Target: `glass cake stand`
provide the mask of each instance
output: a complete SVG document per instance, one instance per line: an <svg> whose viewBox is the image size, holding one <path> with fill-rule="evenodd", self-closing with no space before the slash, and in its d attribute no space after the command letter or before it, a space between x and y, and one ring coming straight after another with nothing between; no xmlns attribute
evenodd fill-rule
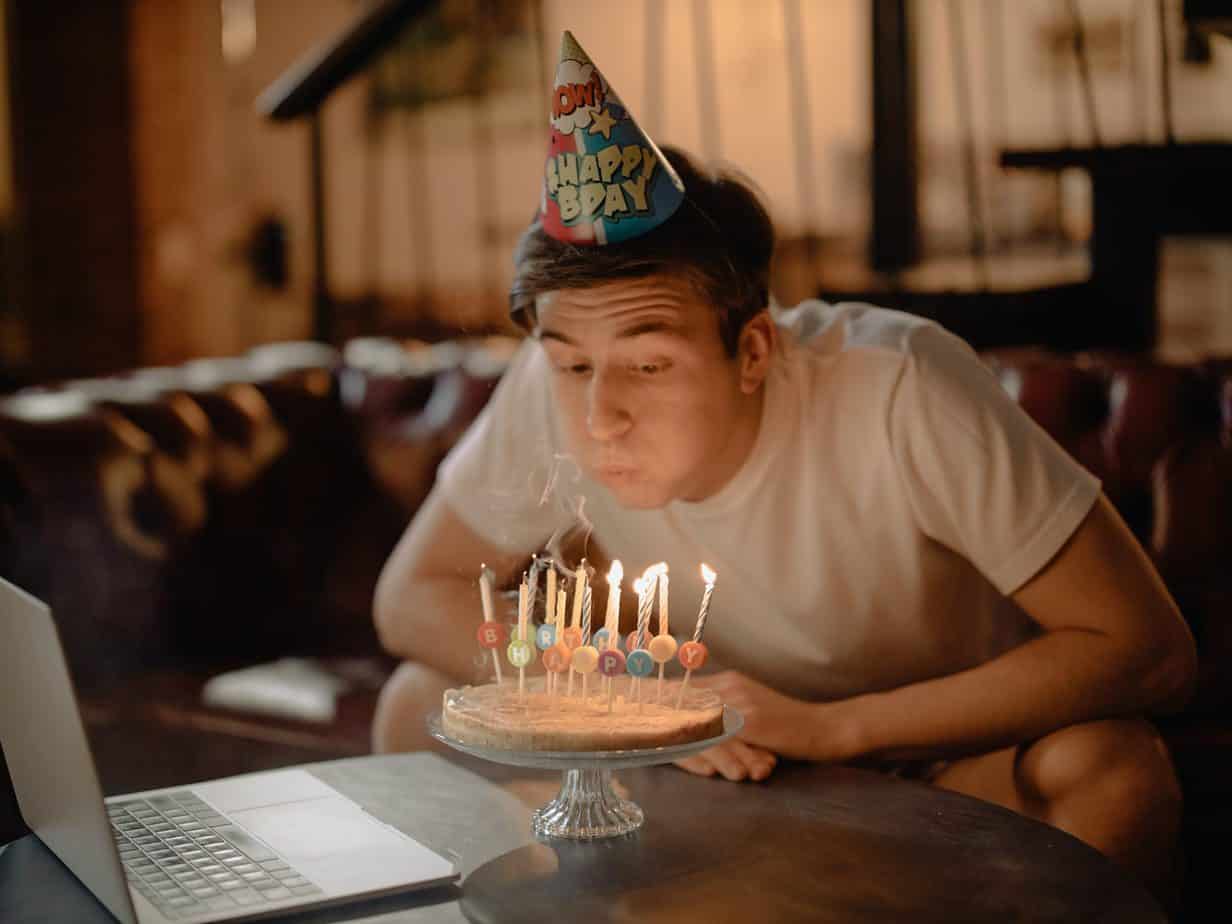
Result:
<svg viewBox="0 0 1232 924"><path fill-rule="evenodd" d="M443 732L439 712L429 719L428 728L432 737L461 752L493 762L519 767L562 771L562 783L558 796L532 814L532 829L537 836L590 840L625 835L641 827L645 819L644 811L635 803L619 796L612 787L612 771L668 763L710 748L738 733L744 726L742 714L724 705L722 734L683 744L652 748L600 751L563 752L559 751L519 751L485 748L463 742Z"/></svg>

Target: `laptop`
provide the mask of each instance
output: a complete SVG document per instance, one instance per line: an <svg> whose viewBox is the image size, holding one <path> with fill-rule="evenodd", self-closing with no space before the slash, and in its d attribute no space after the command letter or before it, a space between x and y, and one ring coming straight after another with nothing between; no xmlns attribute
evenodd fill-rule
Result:
<svg viewBox="0 0 1232 924"><path fill-rule="evenodd" d="M459 879L452 863L402 832L377 820L359 805L303 769L289 768L103 799L51 610L42 602L0 578L0 677L5 677L5 693L0 698L0 733L18 803L26 824L122 924L236 921L441 885Z"/></svg>

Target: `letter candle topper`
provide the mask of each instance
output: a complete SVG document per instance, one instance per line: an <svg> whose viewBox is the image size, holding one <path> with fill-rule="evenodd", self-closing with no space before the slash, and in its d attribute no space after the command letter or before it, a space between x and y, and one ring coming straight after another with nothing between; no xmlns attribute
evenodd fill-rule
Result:
<svg viewBox="0 0 1232 924"><path fill-rule="evenodd" d="M604 651L600 653L599 668L604 675L608 696L608 711L612 712L614 691L613 677L624 672L624 658L618 648L619 620L621 589L621 581L623 577L623 566L619 560L614 560L608 575L609 593L605 623L606 636Z"/></svg>
<svg viewBox="0 0 1232 924"><path fill-rule="evenodd" d="M681 645L677 656L681 663L687 669L677 697L675 708L680 708L688 681L693 670L702 666L706 660L707 650L701 638L704 631L717 574L703 562L700 569L706 585L704 591L692 640Z"/></svg>
<svg viewBox="0 0 1232 924"><path fill-rule="evenodd" d="M641 577L633 584L638 596L638 616L636 632L626 662L626 669L634 677L633 684L639 711L641 711L641 679L643 675L649 673L653 666L651 657L645 649L650 617L654 605L657 580L666 568L665 562L647 568Z"/></svg>
<svg viewBox="0 0 1232 924"><path fill-rule="evenodd" d="M660 704L662 700L665 666L677 653L677 644L669 629L669 575L666 563L660 563L661 570L658 576L659 599L658 634L648 643L648 650L653 661L659 665L656 702Z"/></svg>
<svg viewBox="0 0 1232 924"><path fill-rule="evenodd" d="M582 645L583 633L580 623L584 600L587 592L587 564L584 557L575 572L574 595L571 623L568 629L564 631L563 636L566 645L572 652ZM574 678L576 671L571 659L569 671L568 687L566 693L568 697L572 697Z"/></svg>
<svg viewBox="0 0 1232 924"><path fill-rule="evenodd" d="M482 646L489 649L492 659L498 684L503 682L501 663L496 648L502 644L505 636L504 627L495 621L492 595L493 591L494 573L485 565L481 565L480 584L481 598L484 621L479 628L479 641Z"/></svg>

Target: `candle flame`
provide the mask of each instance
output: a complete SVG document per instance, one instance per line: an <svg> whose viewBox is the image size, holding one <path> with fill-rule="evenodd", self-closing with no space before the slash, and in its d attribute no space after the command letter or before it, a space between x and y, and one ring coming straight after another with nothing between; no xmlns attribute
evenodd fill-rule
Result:
<svg viewBox="0 0 1232 924"><path fill-rule="evenodd" d="M652 567L656 574L661 575L667 574L669 569L668 565L665 561L661 561Z"/></svg>
<svg viewBox="0 0 1232 924"><path fill-rule="evenodd" d="M609 571L607 578L610 584L619 583L623 578L623 566L619 560L614 560Z"/></svg>
<svg viewBox="0 0 1232 924"><path fill-rule="evenodd" d="M700 570L704 580L708 584L713 584L717 577L717 573L704 563L701 563Z"/></svg>
<svg viewBox="0 0 1232 924"><path fill-rule="evenodd" d="M634 590L639 596L642 595L646 586L646 581L644 576L634 580L633 585Z"/></svg>

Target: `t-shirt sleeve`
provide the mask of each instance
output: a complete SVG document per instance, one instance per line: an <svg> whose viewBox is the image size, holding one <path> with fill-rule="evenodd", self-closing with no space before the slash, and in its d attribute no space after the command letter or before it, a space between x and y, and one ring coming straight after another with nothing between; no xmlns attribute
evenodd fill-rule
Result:
<svg viewBox="0 0 1232 924"><path fill-rule="evenodd" d="M1100 481L1069 455L1010 398L967 343L934 324L914 326L891 406L889 428L895 459L920 528L927 535L968 559L1002 594L1011 595L1049 562L1083 521L1100 493Z"/></svg>
<svg viewBox="0 0 1232 924"><path fill-rule="evenodd" d="M505 551L529 553L543 546L556 530L570 522L551 487L559 464L558 433L553 423L549 373L540 345L529 338L520 346L487 405L438 468L437 485L450 509L476 534Z"/></svg>

